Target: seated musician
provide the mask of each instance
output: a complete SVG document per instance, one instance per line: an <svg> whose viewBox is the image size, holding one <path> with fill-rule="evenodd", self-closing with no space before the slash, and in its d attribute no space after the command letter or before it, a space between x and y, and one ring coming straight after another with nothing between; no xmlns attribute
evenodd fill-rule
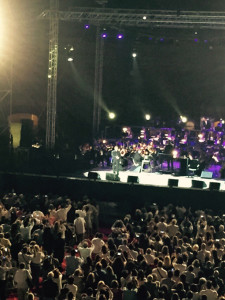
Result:
<svg viewBox="0 0 225 300"><path fill-rule="evenodd" d="M137 150L133 156L133 162L135 166L141 166L141 163L143 158L141 154L141 149L138 150L138 152Z"/></svg>

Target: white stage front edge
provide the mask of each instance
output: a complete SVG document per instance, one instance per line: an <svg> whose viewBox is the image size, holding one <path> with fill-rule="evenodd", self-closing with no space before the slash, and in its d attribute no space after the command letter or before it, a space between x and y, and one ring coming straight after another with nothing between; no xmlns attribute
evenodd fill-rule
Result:
<svg viewBox="0 0 225 300"><path fill-rule="evenodd" d="M215 182L220 183L220 190L223 191L225 190L225 182L224 180L214 179L209 179L203 178L196 176L192 177L182 176L174 176L170 174L152 173L145 173L147 172L138 173L130 171L120 171L119 174L120 182L127 183L128 176L138 176L139 180L139 184L146 185L156 186L167 187L168 185L168 180L171 179L177 179L178 181L178 187L183 188L191 188L192 186L192 180L196 180L205 182L204 189L208 189L210 184L210 182ZM93 170L93 172L98 173L101 179L101 180L106 181L106 173L110 173L113 174L112 170L108 171L104 170ZM88 177L89 172L85 172L83 176Z"/></svg>

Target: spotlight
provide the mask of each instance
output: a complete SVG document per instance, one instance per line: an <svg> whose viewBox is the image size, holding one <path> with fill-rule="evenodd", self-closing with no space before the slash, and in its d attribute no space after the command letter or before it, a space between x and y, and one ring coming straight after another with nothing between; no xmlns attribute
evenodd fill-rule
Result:
<svg viewBox="0 0 225 300"><path fill-rule="evenodd" d="M184 123L188 122L187 121L187 117L184 116L180 116L181 121Z"/></svg>
<svg viewBox="0 0 225 300"><path fill-rule="evenodd" d="M74 61L73 60L72 56L71 58L70 56L67 60L70 62Z"/></svg>
<svg viewBox="0 0 225 300"><path fill-rule="evenodd" d="M143 20L146 20L148 18L145 16L143 16Z"/></svg>
<svg viewBox="0 0 225 300"><path fill-rule="evenodd" d="M114 112L109 112L108 116L109 116L110 119L114 119L116 115L115 114Z"/></svg>
<svg viewBox="0 0 225 300"><path fill-rule="evenodd" d="M118 34L117 37L117 39L123 39L124 38L123 34Z"/></svg>
<svg viewBox="0 0 225 300"><path fill-rule="evenodd" d="M69 50L70 52L74 51L74 47L72 45Z"/></svg>
<svg viewBox="0 0 225 300"><path fill-rule="evenodd" d="M103 33L102 32L101 37L105 39L105 37L106 39L108 35L107 34L107 33Z"/></svg>
<svg viewBox="0 0 225 300"><path fill-rule="evenodd" d="M194 41L197 42L198 42L198 38L195 38Z"/></svg>
<svg viewBox="0 0 225 300"><path fill-rule="evenodd" d="M49 74L48 77L49 78L53 77Z"/></svg>
<svg viewBox="0 0 225 300"><path fill-rule="evenodd" d="M135 52L133 52L132 55L133 58L136 58L137 57L137 53Z"/></svg>
<svg viewBox="0 0 225 300"><path fill-rule="evenodd" d="M85 24L85 29L89 29L90 27L90 25L89 24Z"/></svg>
<svg viewBox="0 0 225 300"><path fill-rule="evenodd" d="M150 120L151 118L150 114L146 114L145 117L146 120Z"/></svg>

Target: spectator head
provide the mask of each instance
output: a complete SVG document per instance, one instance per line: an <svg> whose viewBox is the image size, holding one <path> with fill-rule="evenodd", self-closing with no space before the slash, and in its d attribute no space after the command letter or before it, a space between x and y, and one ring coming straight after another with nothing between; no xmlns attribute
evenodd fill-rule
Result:
<svg viewBox="0 0 225 300"><path fill-rule="evenodd" d="M86 242L83 243L83 248L87 248L88 247L88 243Z"/></svg>
<svg viewBox="0 0 225 300"><path fill-rule="evenodd" d="M19 265L19 268L22 269L20 270L25 269L25 265L22 261Z"/></svg>
<svg viewBox="0 0 225 300"><path fill-rule="evenodd" d="M76 254L76 253L75 249L72 249L70 254L72 255L70 256L75 256Z"/></svg>
<svg viewBox="0 0 225 300"><path fill-rule="evenodd" d="M172 278L173 276L173 272L170 270L167 272L168 278Z"/></svg>
<svg viewBox="0 0 225 300"><path fill-rule="evenodd" d="M90 298L93 294L93 289L90 287L89 286L87 290L87 294Z"/></svg>
<svg viewBox="0 0 225 300"><path fill-rule="evenodd" d="M111 286L113 289L117 289L119 286L119 284L117 280L112 280L111 285Z"/></svg>
<svg viewBox="0 0 225 300"><path fill-rule="evenodd" d="M67 279L68 283L68 284L72 285L74 282L74 277L73 276L69 276L68 281Z"/></svg>
<svg viewBox="0 0 225 300"><path fill-rule="evenodd" d="M27 299L28 300L34 300L34 294L30 292L29 294L28 292Z"/></svg>

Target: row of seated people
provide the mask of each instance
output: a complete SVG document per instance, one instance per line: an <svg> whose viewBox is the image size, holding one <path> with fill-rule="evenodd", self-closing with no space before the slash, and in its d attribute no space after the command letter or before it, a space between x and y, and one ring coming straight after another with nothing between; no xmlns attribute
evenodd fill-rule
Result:
<svg viewBox="0 0 225 300"><path fill-rule="evenodd" d="M107 237L98 232L93 234L86 225L87 215L87 205L92 213L90 218L93 226L96 212L87 198L77 210L74 200L61 199L60 207L55 207L51 198L45 201L46 209L29 211L23 208L22 195L14 208L4 204L7 197L3 197L1 206L0 247L0 299L6 299L6 295L13 291L19 299L76 299L109 300L196 299L225 299L225 243L224 216L215 215L212 211L193 211L184 207L170 205L160 208L154 204L147 208L138 209L131 214L127 214L123 220L116 220L111 228L111 232ZM75 210L73 219L69 213L72 207ZM64 209L63 220L57 212ZM73 235L68 237L70 229L74 228ZM54 219L50 212L55 209ZM80 227L84 228L82 232L76 229Z"/></svg>

